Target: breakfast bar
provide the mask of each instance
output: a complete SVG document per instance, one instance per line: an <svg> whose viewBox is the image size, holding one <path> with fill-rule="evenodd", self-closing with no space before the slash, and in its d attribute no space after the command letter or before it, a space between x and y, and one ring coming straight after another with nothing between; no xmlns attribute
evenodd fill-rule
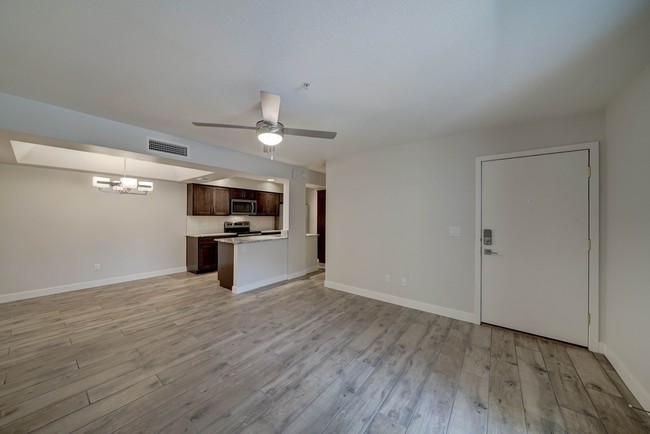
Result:
<svg viewBox="0 0 650 434"><path fill-rule="evenodd" d="M282 281L287 280L287 237L286 232L274 235L263 235L251 237L239 237L215 239L218 244L218 275L220 286L231 290L236 294L253 290L268 285Z"/></svg>

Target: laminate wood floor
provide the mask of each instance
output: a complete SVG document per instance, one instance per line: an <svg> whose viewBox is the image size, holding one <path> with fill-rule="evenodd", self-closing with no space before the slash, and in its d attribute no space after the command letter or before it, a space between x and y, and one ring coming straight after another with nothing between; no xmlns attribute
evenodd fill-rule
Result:
<svg viewBox="0 0 650 434"><path fill-rule="evenodd" d="M606 359L580 348L490 326L480 326L323 288L323 274L267 289L237 296L215 285L216 275L197 276L185 273L0 305L0 432L105 433L167 432L172 433L323 433L413 433L436 432L461 433L648 433L650 421L643 413L628 408L627 403L639 405Z"/></svg>

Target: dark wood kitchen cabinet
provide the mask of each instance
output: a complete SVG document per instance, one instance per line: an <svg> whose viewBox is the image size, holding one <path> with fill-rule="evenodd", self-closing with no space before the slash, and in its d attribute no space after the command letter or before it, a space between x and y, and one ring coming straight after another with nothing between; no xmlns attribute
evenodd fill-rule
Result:
<svg viewBox="0 0 650 434"><path fill-rule="evenodd" d="M257 199L257 216L279 216L280 196L278 193L275 193L258 191L256 199Z"/></svg>
<svg viewBox="0 0 650 434"><path fill-rule="evenodd" d="M198 216L225 216L230 215L230 192L228 188L197 184L188 184L187 189L187 215Z"/></svg>
<svg viewBox="0 0 650 434"><path fill-rule="evenodd" d="M256 193L258 193L254 190L241 189L237 189L231 188L230 191L230 198L234 199L238 199L255 200L256 198Z"/></svg>
<svg viewBox="0 0 650 434"><path fill-rule="evenodd" d="M208 272L218 271L218 243L215 236L203 237L188 237L186 239L186 263L187 271L197 274Z"/></svg>

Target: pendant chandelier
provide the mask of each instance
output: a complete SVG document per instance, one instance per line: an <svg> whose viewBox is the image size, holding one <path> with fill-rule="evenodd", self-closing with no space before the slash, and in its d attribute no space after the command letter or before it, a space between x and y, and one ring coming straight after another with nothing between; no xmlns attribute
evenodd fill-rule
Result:
<svg viewBox="0 0 650 434"><path fill-rule="evenodd" d="M92 186L98 188L99 191L103 192L112 193L126 194L147 195L149 191L153 191L153 183L150 181L139 181L138 179L126 177L126 158L124 158L124 165L123 176L118 180L111 180L111 178L94 176L92 182Z"/></svg>

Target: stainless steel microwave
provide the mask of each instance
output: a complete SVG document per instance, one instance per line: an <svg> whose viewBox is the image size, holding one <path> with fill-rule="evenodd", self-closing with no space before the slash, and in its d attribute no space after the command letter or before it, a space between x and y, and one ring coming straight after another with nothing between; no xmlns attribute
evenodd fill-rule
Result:
<svg viewBox="0 0 650 434"><path fill-rule="evenodd" d="M235 199L231 199L231 204L230 215L257 215L257 200Z"/></svg>

